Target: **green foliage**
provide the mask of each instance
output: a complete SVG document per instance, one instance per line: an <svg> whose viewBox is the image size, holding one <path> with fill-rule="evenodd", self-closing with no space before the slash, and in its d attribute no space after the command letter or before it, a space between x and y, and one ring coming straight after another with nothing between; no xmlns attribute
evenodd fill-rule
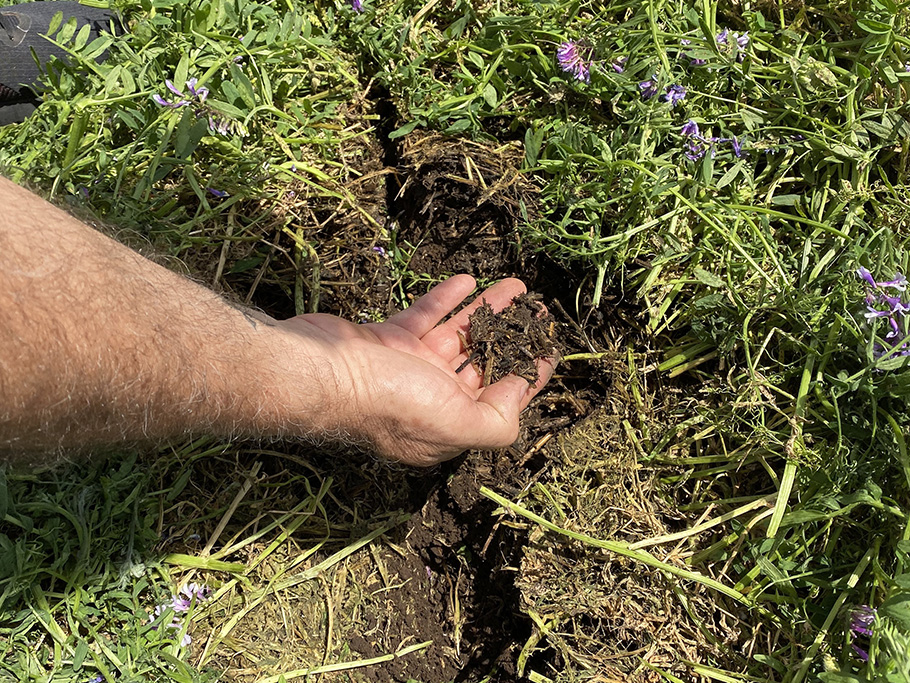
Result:
<svg viewBox="0 0 910 683"><path fill-rule="evenodd" d="M180 660L174 630L152 628L149 617L156 604L169 601L169 580L157 561L157 505L151 496L150 473L137 465L134 455L108 465L67 467L31 474L0 473L0 610L0 681L87 681L97 676L117 681L213 681L212 675L197 671Z"/></svg>
<svg viewBox="0 0 910 683"><path fill-rule="evenodd" d="M311 196L351 205L344 144L372 132L372 115L349 111L371 84L387 91L398 110L392 141L423 127L524 145L525 170L541 187L539 206L524 206L526 241L591 278L595 307L608 287L639 303L641 325L665 355L659 369L669 380L684 374L698 382L699 394L660 435L641 437L642 462L658 470L683 505L731 507L774 493L774 513L733 520L690 563L717 569L761 607L754 616L782 635L776 647L753 658L751 672L764 680L897 681L908 635L907 584L910 507L910 376L905 355L877 353L888 331L885 320L864 320L864 290L854 272L861 264L881 279L910 269L907 247L910 71L907 6L890 1L780 3L624 2L516 0L492 5L469 1L368 0L361 15L344 3L275 3L240 0L145 0L123 7L132 30L124 37L92 40L62 24L55 39L69 48L75 64L48 69L46 102L26 124L0 129L0 167L121 223L166 236L176 253L215 241L200 232L233 220L246 230L272 220L285 183L295 182ZM151 680L167 667L166 649L136 614L144 595L159 589L160 577L134 564L135 549L153 543L140 475L122 471L104 485L58 485L51 495L44 479L13 479L0 489L0 601L15 617L3 621L2 667L37 680L51 670L79 676L90 667L144 672ZM865 665L853 654L845 610L862 603L880 608L881 620ZM591 65L590 84L560 70L555 51L566 40L577 40ZM696 160L681 127L691 119L712 143ZM131 634L99 654L83 644L116 630ZM55 605L80 605L67 632L54 628ZM187 106L163 107L152 96L178 102L166 79L185 95ZM687 88L676 107L660 98L672 84ZM35 652L31 638L44 628L55 646ZM235 265L236 273L259 266L266 257L257 252ZM97 553L99 538L117 539L119 553ZM653 81L658 96L643 98L643 81ZM205 99L189 93L189 80L209 92ZM201 675L176 666L175 681ZM276 217L279 231L298 218Z"/></svg>

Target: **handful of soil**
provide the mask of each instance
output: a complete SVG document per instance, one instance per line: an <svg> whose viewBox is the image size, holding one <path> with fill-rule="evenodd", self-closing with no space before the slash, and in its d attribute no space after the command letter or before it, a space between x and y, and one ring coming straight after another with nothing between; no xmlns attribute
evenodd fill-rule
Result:
<svg viewBox="0 0 910 683"><path fill-rule="evenodd" d="M485 301L469 318L469 337L465 345L469 357L458 371L470 363L482 374L484 386L494 383L509 374L515 374L533 385L539 378L536 360L548 357L559 357L562 348L556 340L556 322L549 313L543 313L542 296L535 293L525 293L514 298L512 304L499 313L494 313L491 305Z"/></svg>

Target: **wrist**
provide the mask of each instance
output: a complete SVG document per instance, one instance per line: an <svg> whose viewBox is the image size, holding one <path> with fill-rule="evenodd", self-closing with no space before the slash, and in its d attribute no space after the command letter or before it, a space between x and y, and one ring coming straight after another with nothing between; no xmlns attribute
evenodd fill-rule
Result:
<svg viewBox="0 0 910 683"><path fill-rule="evenodd" d="M240 399L235 404L234 415L229 418L228 431L266 437L289 437L315 439L334 438L348 439L358 429L349 416L352 404L349 375L334 348L295 320L278 321L256 317L240 372L232 375L229 392Z"/></svg>

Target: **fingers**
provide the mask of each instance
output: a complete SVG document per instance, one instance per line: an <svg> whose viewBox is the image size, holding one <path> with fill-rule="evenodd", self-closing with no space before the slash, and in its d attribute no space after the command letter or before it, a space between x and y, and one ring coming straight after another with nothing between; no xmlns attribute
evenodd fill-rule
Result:
<svg viewBox="0 0 910 683"><path fill-rule="evenodd" d="M422 338L463 301L473 290L476 284L473 277L462 274L450 278L435 287L408 308L390 317L386 322L393 324L409 332L418 338Z"/></svg>
<svg viewBox="0 0 910 683"><path fill-rule="evenodd" d="M527 290L524 283L517 279L507 278L497 283L486 290L471 303L446 322L426 333L423 339L424 343L445 359L454 362L464 350L462 342L457 333L460 332L467 336L469 325L468 320L470 315L485 302L489 303L497 312L508 306L514 298ZM462 355L458 362L462 362L466 356Z"/></svg>
<svg viewBox="0 0 910 683"><path fill-rule="evenodd" d="M482 448L501 448L511 445L519 436L519 414L527 402L526 398L530 388L526 381L518 377L511 375L484 389L478 398L478 409L492 409L496 416L488 415L481 437L473 447Z"/></svg>
<svg viewBox="0 0 910 683"><path fill-rule="evenodd" d="M539 377L533 386L529 386L528 390L523 398L520 406L520 410L524 410L532 399L533 399L551 378L555 371L556 366L558 362L558 358L544 358L536 361Z"/></svg>

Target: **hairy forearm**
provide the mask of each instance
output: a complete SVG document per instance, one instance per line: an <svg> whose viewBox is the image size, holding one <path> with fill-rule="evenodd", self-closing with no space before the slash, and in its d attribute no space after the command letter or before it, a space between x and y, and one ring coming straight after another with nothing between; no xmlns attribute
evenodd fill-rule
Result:
<svg viewBox="0 0 910 683"><path fill-rule="evenodd" d="M195 433L273 435L316 429L330 399L326 388L332 384L331 368L319 366L298 339L288 345L269 319L230 306L214 293L149 261L5 180L0 178L0 410L0 452L9 457L18 453L98 445L118 441L161 441Z"/></svg>

